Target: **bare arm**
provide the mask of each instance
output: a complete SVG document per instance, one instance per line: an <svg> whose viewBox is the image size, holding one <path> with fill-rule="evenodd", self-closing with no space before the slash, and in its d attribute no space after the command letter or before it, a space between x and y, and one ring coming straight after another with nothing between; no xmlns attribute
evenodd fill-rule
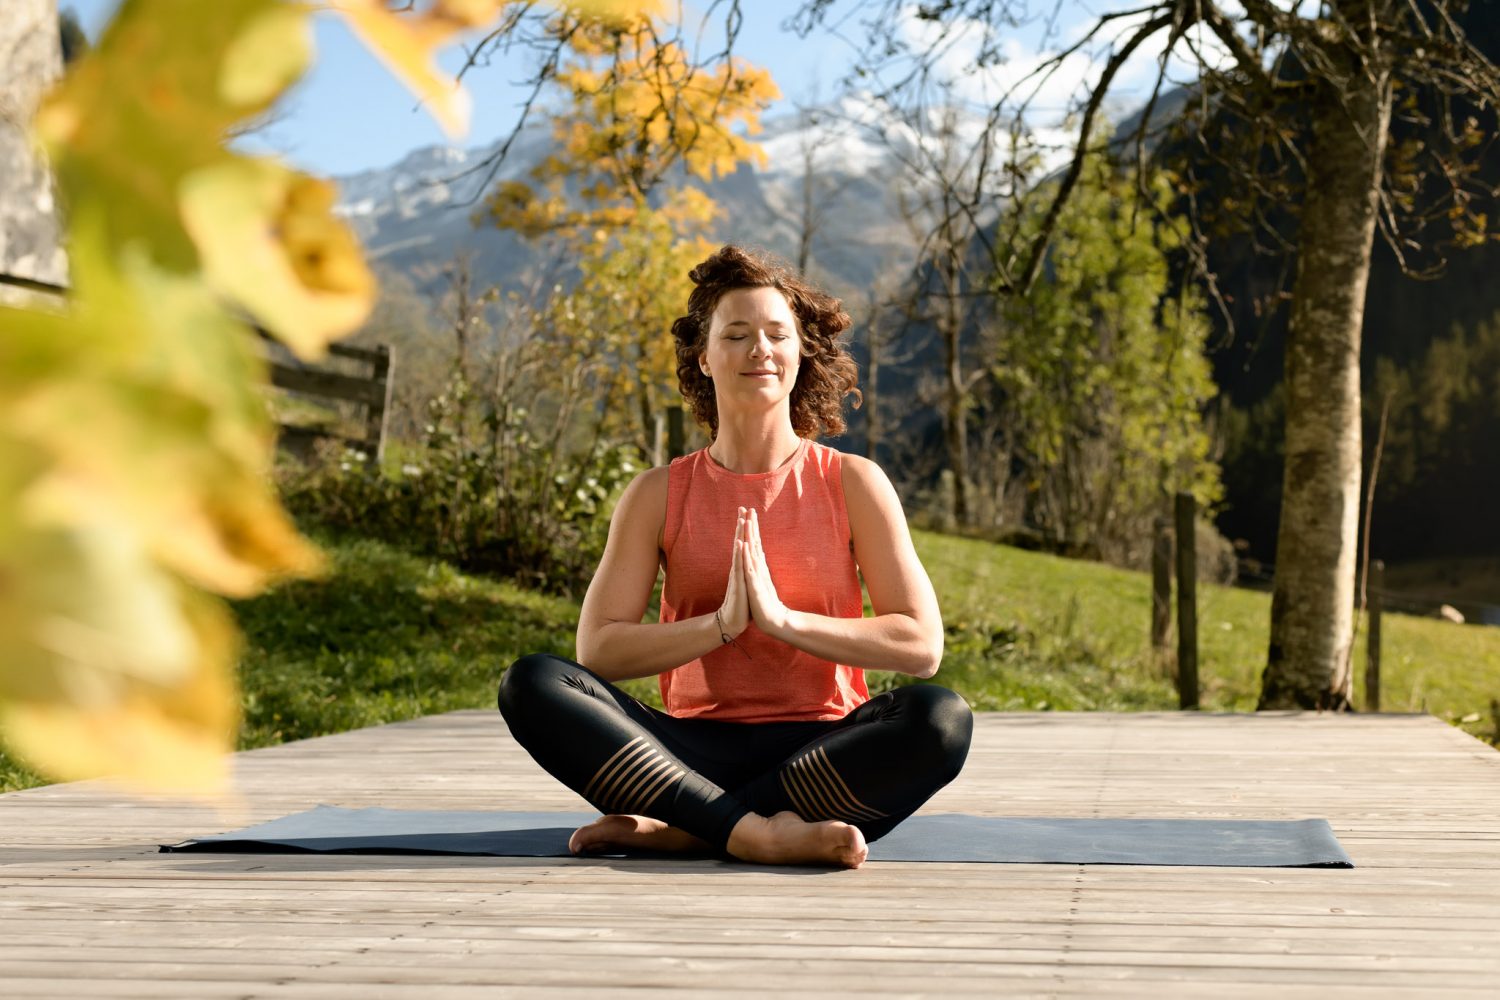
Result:
<svg viewBox="0 0 1500 1000"><path fill-rule="evenodd" d="M935 591L914 549L899 499L885 474L873 462L848 454L842 458L844 490L856 561L862 572L876 616L869 618L840 618L787 609L776 596L760 543L758 524L753 517L746 573L752 617L763 631L819 658L871 668L891 670L924 678L934 676L941 661L944 637Z"/></svg>
<svg viewBox="0 0 1500 1000"><path fill-rule="evenodd" d="M627 487L612 516L605 552L584 598L576 638L577 657L581 663L608 681L654 676L697 658L722 645L719 624L712 613L668 623L641 623L660 567L660 540L666 512L668 469L659 467L641 474ZM749 621L742 579L743 574L736 545L720 619L730 637L739 635Z"/></svg>

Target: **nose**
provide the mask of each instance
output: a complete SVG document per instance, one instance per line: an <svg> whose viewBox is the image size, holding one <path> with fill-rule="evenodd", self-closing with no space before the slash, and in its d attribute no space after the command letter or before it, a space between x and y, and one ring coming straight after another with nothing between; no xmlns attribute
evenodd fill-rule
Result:
<svg viewBox="0 0 1500 1000"><path fill-rule="evenodd" d="M769 356L771 346L769 337L765 330L757 330L752 340L751 351L751 357L760 357Z"/></svg>

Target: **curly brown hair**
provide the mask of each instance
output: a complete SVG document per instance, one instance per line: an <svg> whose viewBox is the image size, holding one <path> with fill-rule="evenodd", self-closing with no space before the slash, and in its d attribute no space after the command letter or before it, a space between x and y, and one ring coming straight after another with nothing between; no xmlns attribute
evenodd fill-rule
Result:
<svg viewBox="0 0 1500 1000"><path fill-rule="evenodd" d="M857 385L857 366L839 338L852 324L840 301L808 283L789 263L765 251L726 244L688 274L695 286L688 299L688 313L673 322L679 388L698 422L717 434L718 418L714 384L699 368L699 358L706 348L712 315L725 293L744 288L774 287L786 298L799 326L801 362L790 398L791 421L798 436L815 439L821 434L838 435L847 429L841 406L844 396L853 395L855 408L863 401Z"/></svg>

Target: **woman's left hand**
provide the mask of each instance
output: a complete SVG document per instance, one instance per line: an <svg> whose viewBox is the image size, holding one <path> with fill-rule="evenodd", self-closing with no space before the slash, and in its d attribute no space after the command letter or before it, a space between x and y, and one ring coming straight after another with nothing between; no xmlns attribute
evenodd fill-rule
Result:
<svg viewBox="0 0 1500 1000"><path fill-rule="evenodd" d="M744 541L745 549L742 560L745 582L747 587L751 618L763 632L776 637L786 628L790 612L779 598L770 574L759 532L758 514L753 508L750 512L748 536Z"/></svg>

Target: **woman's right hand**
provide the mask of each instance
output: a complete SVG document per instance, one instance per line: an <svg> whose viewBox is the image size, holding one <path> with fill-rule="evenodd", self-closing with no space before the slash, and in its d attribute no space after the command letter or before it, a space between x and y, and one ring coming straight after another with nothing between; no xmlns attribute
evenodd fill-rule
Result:
<svg viewBox="0 0 1500 1000"><path fill-rule="evenodd" d="M747 626L750 618L749 594L745 579L744 567L747 556L749 514L746 508L740 507L733 544L731 564L724 601L719 611L722 630L731 638L737 637Z"/></svg>

